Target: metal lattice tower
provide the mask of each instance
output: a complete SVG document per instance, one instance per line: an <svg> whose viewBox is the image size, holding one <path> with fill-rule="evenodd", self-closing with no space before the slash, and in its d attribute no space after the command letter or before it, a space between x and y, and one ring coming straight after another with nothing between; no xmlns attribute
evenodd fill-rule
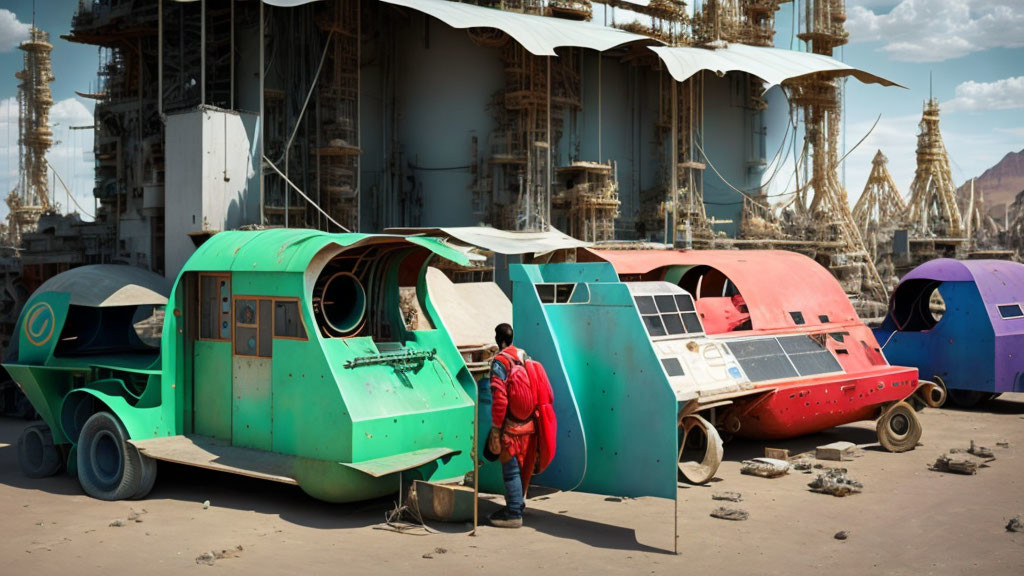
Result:
<svg viewBox="0 0 1024 576"><path fill-rule="evenodd" d="M862 193L853 210L853 217L859 230L875 257L877 257L877 245L883 233L890 231L899 225L906 206L886 166L888 159L879 149L872 161L872 168Z"/></svg>
<svg viewBox="0 0 1024 576"><path fill-rule="evenodd" d="M917 146L917 167L910 191L911 196L905 214L905 219L918 235L952 238L959 238L965 236L963 220L956 198L956 188L953 182L949 160L939 127L939 104L937 98L930 98L924 106Z"/></svg>
<svg viewBox="0 0 1024 576"><path fill-rule="evenodd" d="M820 74L785 83L793 109L792 114L801 113L805 123L805 136L811 163L811 171L807 181L799 185L792 207L803 236L820 244L819 257L827 256L830 269L850 293L862 293L878 302L886 302L887 295L883 282L866 247L849 207L847 194L837 175L842 104L839 80ZM806 29L797 36L807 43L811 52L831 57L835 48L848 43L848 33L845 29L845 0L808 0L805 7Z"/></svg>
<svg viewBox="0 0 1024 576"><path fill-rule="evenodd" d="M18 86L19 128L19 181L17 187L8 195L7 202L11 212L8 217L9 227L9 242L14 246L20 246L22 234L33 229L40 216L51 209L48 197L49 190L46 155L53 144L53 133L50 127L49 114L53 101L49 84L54 81L51 62L52 47L47 33L33 26L30 30L29 39L21 43L19 47L24 53L24 68L14 75L20 82Z"/></svg>

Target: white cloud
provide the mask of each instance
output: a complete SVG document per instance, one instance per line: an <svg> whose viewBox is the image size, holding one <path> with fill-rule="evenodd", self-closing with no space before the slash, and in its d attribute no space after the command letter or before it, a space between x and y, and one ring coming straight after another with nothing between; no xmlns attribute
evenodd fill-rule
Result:
<svg viewBox="0 0 1024 576"><path fill-rule="evenodd" d="M0 53L12 51L24 40L28 38L30 25L29 24L20 22L15 14L7 9L0 9Z"/></svg>
<svg viewBox="0 0 1024 576"><path fill-rule="evenodd" d="M71 126L87 126L93 124L93 116L88 107L75 97L56 102L51 109L50 117L55 143L47 155L48 161L58 173L76 200L89 215L93 214L94 206L93 189L94 183L93 134L92 130L71 130ZM17 185L19 177L18 118L18 108L16 98L11 97L0 101L0 192L4 198ZM55 190L50 199L59 205L61 212L77 211L87 220L91 219L77 209L58 180L51 175L51 190ZM6 203L0 202L0 218L6 218L8 211Z"/></svg>
<svg viewBox="0 0 1024 576"><path fill-rule="evenodd" d="M1019 127L1015 128L996 128L996 131L1001 133L1013 135L1018 136L1024 136L1024 127Z"/></svg>
<svg viewBox="0 0 1024 576"><path fill-rule="evenodd" d="M1024 108L1024 76L1018 76L999 80L992 82L980 82L969 81L959 84L955 90L955 98L943 104L942 108L947 111L985 111Z"/></svg>
<svg viewBox="0 0 1024 576"><path fill-rule="evenodd" d="M876 12L869 6L856 5L850 8L847 26L852 42L884 42L880 50L886 53L894 60L914 62L937 62L964 56L971 53L999 47L1024 47L1024 11L1020 10L1019 0L903 0L887 13Z"/></svg>

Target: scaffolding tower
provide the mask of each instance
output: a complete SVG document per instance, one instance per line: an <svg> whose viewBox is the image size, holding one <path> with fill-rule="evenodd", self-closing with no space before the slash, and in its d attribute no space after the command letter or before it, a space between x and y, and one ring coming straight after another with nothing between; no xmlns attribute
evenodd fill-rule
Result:
<svg viewBox="0 0 1024 576"><path fill-rule="evenodd" d="M862 193L853 210L853 217L876 263L880 255L888 252L892 239L892 232L900 225L906 206L886 166L889 159L879 149L872 161L872 168Z"/></svg>
<svg viewBox="0 0 1024 576"><path fill-rule="evenodd" d="M963 220L957 201L949 160L939 127L939 101L931 97L924 105L916 152L917 166L910 190L910 199L905 212L905 219L917 236L949 238L965 238L965 233Z"/></svg>
<svg viewBox="0 0 1024 576"><path fill-rule="evenodd" d="M20 246L23 234L33 231L41 215L50 211L48 173L46 155L53 144L53 134L49 121L49 115L53 100L49 84L55 80L52 70L51 55L53 47L46 32L32 26L29 31L29 38L18 46L24 53L24 68L14 75L19 81L17 98L19 110L19 180L17 185L9 194L6 201L10 209L8 217L8 246Z"/></svg>

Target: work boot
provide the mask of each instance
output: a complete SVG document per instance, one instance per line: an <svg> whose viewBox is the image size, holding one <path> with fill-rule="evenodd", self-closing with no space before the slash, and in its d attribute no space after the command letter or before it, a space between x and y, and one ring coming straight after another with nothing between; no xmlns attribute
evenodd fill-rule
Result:
<svg viewBox="0 0 1024 576"><path fill-rule="evenodd" d="M523 521L521 516L513 515L507 508L503 508L491 514L488 518L489 523L493 526L503 528L521 528Z"/></svg>

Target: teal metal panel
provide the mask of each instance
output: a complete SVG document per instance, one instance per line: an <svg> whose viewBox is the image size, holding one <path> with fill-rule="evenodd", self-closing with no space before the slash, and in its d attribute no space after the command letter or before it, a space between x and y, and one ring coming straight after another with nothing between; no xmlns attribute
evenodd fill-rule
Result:
<svg viewBox="0 0 1024 576"><path fill-rule="evenodd" d="M677 408L675 397L648 338L626 285L618 282L609 263L592 264L558 264L512 267L517 342L543 363L553 383L560 430L556 462L563 467L585 462L585 473L578 487L580 491L636 497L645 496L676 498ZM585 303L541 304L534 286L535 282L565 282L594 279L586 284L590 299ZM566 442L563 436L563 414L574 408L584 442ZM576 433L576 421L569 417L567 433ZM549 485L546 472L538 478L538 483Z"/></svg>
<svg viewBox="0 0 1024 576"><path fill-rule="evenodd" d="M513 286L513 322L516 344L526 350L531 357L544 365L554 393L554 404L558 425L556 456L547 469L534 479L537 484L565 490L573 490L579 487L586 473L588 455L585 430L570 383L570 379L561 360L560 342L547 318L531 281L540 277L535 267L514 264L509 267ZM488 418L489 414L481 414L481 419Z"/></svg>
<svg viewBox="0 0 1024 576"><path fill-rule="evenodd" d="M219 341L196 341L193 345L194 354L193 359L193 423L195 434L228 440L232 439L232 378L231 343Z"/></svg>
<svg viewBox="0 0 1024 576"><path fill-rule="evenodd" d="M233 445L241 447L268 450L272 450L272 419L273 415L271 385L271 360L267 358L256 358L235 356L233 360L232 373L232 414L231 425Z"/></svg>

